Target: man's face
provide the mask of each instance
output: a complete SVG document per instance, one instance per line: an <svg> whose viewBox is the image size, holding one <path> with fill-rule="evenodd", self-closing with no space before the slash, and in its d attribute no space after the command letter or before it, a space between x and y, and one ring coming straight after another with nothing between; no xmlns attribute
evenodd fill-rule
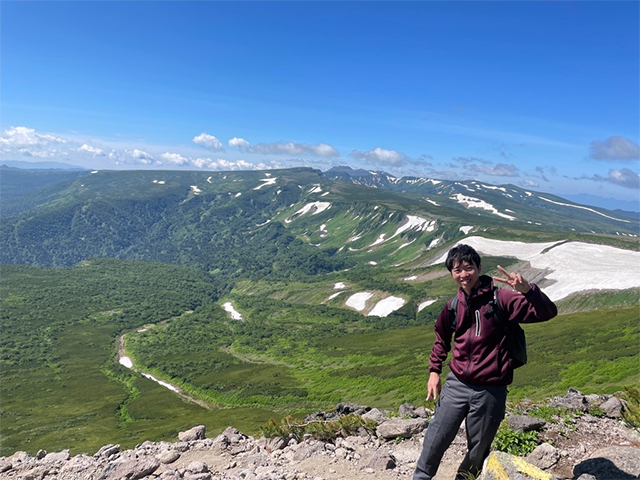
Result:
<svg viewBox="0 0 640 480"><path fill-rule="evenodd" d="M451 272L454 280L467 294L470 294L473 288L479 283L479 279L481 267L466 261L461 262L456 262Z"/></svg>

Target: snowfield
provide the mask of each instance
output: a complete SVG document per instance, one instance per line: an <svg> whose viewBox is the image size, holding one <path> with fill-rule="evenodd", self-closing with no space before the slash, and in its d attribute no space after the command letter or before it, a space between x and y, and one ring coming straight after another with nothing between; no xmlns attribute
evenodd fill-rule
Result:
<svg viewBox="0 0 640 480"><path fill-rule="evenodd" d="M232 319L237 320L242 320L242 315L238 312L236 311L231 302L227 302L223 304L223 309L229 313L230 313Z"/></svg>
<svg viewBox="0 0 640 480"><path fill-rule="evenodd" d="M330 208L332 203L328 202L321 202L313 202L306 205L292 215L293 216L284 220L287 224L292 222L292 217L300 216L310 212L314 215L318 214Z"/></svg>
<svg viewBox="0 0 640 480"><path fill-rule="evenodd" d="M429 306L436 302L438 300L432 299L434 300L427 300L423 302L418 305L418 312L422 311L422 310L428 306Z"/></svg>
<svg viewBox="0 0 640 480"><path fill-rule="evenodd" d="M507 219L511 220L515 220L515 217L501 213L492 205L484 201L477 198L466 196L462 194L457 194L451 197L454 200L468 208L478 208L486 210L494 214ZM465 186L468 190L473 191L467 187Z"/></svg>
<svg viewBox="0 0 640 480"><path fill-rule="evenodd" d="M372 316L385 317L402 307L407 302L401 297L390 296L378 302L374 308L366 316Z"/></svg>
<svg viewBox="0 0 640 480"><path fill-rule="evenodd" d="M345 305L346 305L357 310L357 311L361 311L365 309L367 300L368 300L374 295L369 292L360 292L351 296L346 300Z"/></svg>
<svg viewBox="0 0 640 480"><path fill-rule="evenodd" d="M544 288L545 292L552 300L556 301L582 291L595 290L623 290L633 288L640 288L640 252L631 251L613 247L579 242L567 242L529 243L504 241L471 236L460 242L472 246L481 254L496 256L507 256L530 262L533 268L551 271L544 278L555 283ZM446 258L446 253L431 264L443 263Z"/></svg>
<svg viewBox="0 0 640 480"><path fill-rule="evenodd" d="M253 190L258 190L266 186L275 184L277 177L273 177L275 178L268 178L262 179L259 181L266 182L254 188Z"/></svg>

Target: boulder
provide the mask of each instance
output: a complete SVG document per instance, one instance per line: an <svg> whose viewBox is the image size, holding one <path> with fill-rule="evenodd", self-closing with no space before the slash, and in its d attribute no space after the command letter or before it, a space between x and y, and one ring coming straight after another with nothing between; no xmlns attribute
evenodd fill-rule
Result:
<svg viewBox="0 0 640 480"><path fill-rule="evenodd" d="M543 443L536 448L525 458L528 462L544 470L548 470L558 463L561 457L559 451L553 446L547 443Z"/></svg>
<svg viewBox="0 0 640 480"><path fill-rule="evenodd" d="M623 403L618 397L612 396L607 400L598 407L603 410L608 417L613 418L620 418L624 409Z"/></svg>
<svg viewBox="0 0 640 480"><path fill-rule="evenodd" d="M419 433L427 427L428 423L425 419L420 418L414 419L409 419L393 418L381 424L377 427L376 432L379 438L387 439L405 438L409 438L415 434Z"/></svg>
<svg viewBox="0 0 640 480"><path fill-rule="evenodd" d="M109 464L100 477L100 480L120 480L124 478L128 480L135 480L143 478L151 474L157 470L160 465L160 460L153 458L139 459L131 457L126 457Z"/></svg>
<svg viewBox="0 0 640 480"><path fill-rule="evenodd" d="M201 440L205 439L206 430L204 425L199 425L188 430L184 432L180 432L178 435L178 439L182 442L187 442L192 441Z"/></svg>
<svg viewBox="0 0 640 480"><path fill-rule="evenodd" d="M546 421L542 419L525 415L510 415L507 420L511 428L516 431L522 432L533 431L533 430L537 431L541 429L546 425Z"/></svg>
<svg viewBox="0 0 640 480"><path fill-rule="evenodd" d="M366 468L370 468L374 470L385 470L394 469L396 466L396 462L394 457L388 453L381 452L380 450L377 450L371 454L362 464Z"/></svg>
<svg viewBox="0 0 640 480"><path fill-rule="evenodd" d="M414 408L411 404L405 403L399 406L398 413L399 417L404 418L414 418L418 417L418 416L415 411L415 406Z"/></svg>
<svg viewBox="0 0 640 480"><path fill-rule="evenodd" d="M559 407L564 408L570 410L574 410L587 411L589 406L588 402L584 394L574 389L569 389L566 395L562 397L555 397L550 401L550 406L555 407Z"/></svg>
<svg viewBox="0 0 640 480"><path fill-rule="evenodd" d="M388 420L388 418L383 412L376 408L372 408L371 410L361 416L363 419L367 420L371 420L379 424L387 420Z"/></svg>

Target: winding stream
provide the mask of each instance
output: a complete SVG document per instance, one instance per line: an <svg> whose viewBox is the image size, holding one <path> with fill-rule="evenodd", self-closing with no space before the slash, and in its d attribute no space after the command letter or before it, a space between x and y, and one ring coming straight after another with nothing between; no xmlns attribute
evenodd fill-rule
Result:
<svg viewBox="0 0 640 480"><path fill-rule="evenodd" d="M125 342L125 335L123 332L118 338L118 363L131 370L141 374L145 378L149 379L170 390L184 400L198 405L204 408L211 410L215 408L204 401L186 393L178 387L168 382L158 379L149 373L142 371L135 367L133 360L129 357L126 354L124 346Z"/></svg>

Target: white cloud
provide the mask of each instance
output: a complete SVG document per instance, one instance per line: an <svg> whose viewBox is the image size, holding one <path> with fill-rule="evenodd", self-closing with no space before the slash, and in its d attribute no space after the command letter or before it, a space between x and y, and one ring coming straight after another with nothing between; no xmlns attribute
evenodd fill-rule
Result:
<svg viewBox="0 0 640 480"><path fill-rule="evenodd" d="M339 153L336 149L329 145L324 143L319 143L315 145L310 145L305 143L289 142L261 143L252 146L245 138L235 137L228 141L229 146L238 148L249 153L257 153L267 155L310 155L327 158L334 157L338 157Z"/></svg>
<svg viewBox="0 0 640 480"><path fill-rule="evenodd" d="M66 143L65 139L53 135L38 133L33 129L18 126L20 127L11 127L5 131L3 135L0 138L0 145L10 147L20 148L21 147L40 146L40 147L52 144L59 144Z"/></svg>
<svg viewBox="0 0 640 480"><path fill-rule="evenodd" d="M590 158L598 160L635 160L640 158L640 148L636 142L620 136L613 136L603 141L592 141L590 148Z"/></svg>
<svg viewBox="0 0 640 480"><path fill-rule="evenodd" d="M80 151L78 152L86 153L95 157L100 156L100 157L105 156L106 156L106 154L102 149L86 144L84 144L76 150Z"/></svg>
<svg viewBox="0 0 640 480"><path fill-rule="evenodd" d="M231 147L236 147L242 150L250 147L250 143L244 139L239 137L234 137L228 141L228 145Z"/></svg>
<svg viewBox="0 0 640 480"><path fill-rule="evenodd" d="M224 150L221 142L214 136L210 135L205 132L193 138L193 142L206 148L213 151L220 151Z"/></svg>
<svg viewBox="0 0 640 480"><path fill-rule="evenodd" d="M181 165L179 166L185 165L189 163L189 160L181 155L177 153L172 153L166 152L161 155L161 158L165 161L170 164L177 165Z"/></svg>
<svg viewBox="0 0 640 480"><path fill-rule="evenodd" d="M493 176L515 177L519 176L518 168L511 164L498 163L493 166L487 165L481 165L473 164L466 167L468 171L476 173L480 173Z"/></svg>
<svg viewBox="0 0 640 480"><path fill-rule="evenodd" d="M134 149L131 153L131 157L141 160L153 160L152 156L146 152L142 151L138 149Z"/></svg>
<svg viewBox="0 0 640 480"><path fill-rule="evenodd" d="M609 176L608 178L609 182L626 188L639 189L640 187L640 178L639 174L632 171L628 169L623 169L619 170L615 169L609 170Z"/></svg>
<svg viewBox="0 0 640 480"><path fill-rule="evenodd" d="M521 187L522 186L528 188L535 188L539 187L539 184L537 182L527 179L525 179L520 182Z"/></svg>
<svg viewBox="0 0 640 480"><path fill-rule="evenodd" d="M404 154L393 150L389 150L377 147L374 150L363 152L356 150L353 151L351 155L358 160L360 160L375 164L382 164L397 167L404 165L408 159Z"/></svg>

